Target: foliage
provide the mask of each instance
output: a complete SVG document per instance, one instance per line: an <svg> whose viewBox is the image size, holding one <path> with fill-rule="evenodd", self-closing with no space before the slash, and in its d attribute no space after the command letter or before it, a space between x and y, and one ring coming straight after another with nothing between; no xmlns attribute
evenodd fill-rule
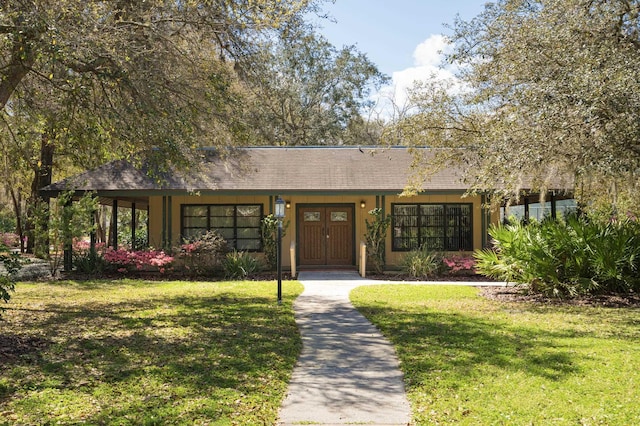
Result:
<svg viewBox="0 0 640 426"><path fill-rule="evenodd" d="M241 71L252 94L249 107L245 109L247 119L256 133L256 143L270 145L287 145L378 144L376 129L370 130L361 115L370 104L370 89L385 84L388 80L365 55L357 51L356 46L347 46L337 49L307 25L291 25L278 37L262 41L252 53L252 67Z"/></svg>
<svg viewBox="0 0 640 426"><path fill-rule="evenodd" d="M412 277L417 278L426 278L439 275L444 271L442 254L424 249L419 250L413 250L403 255L401 263L401 268L403 272L408 274Z"/></svg>
<svg viewBox="0 0 640 426"><path fill-rule="evenodd" d="M0 7L0 160L0 175L4 186L16 201L14 208L17 219L25 215L25 231L31 232L40 195L38 191L52 182L53 173L63 178L80 169L92 168L112 159L129 158L138 164L149 164L147 171L160 181L171 167L184 169L200 158L195 148L206 141L208 145L224 147L247 143L247 130L241 118L243 93L236 69L252 67L249 62L257 40L265 39L313 11L322 0L251 0L232 0L223 2L195 1L180 2L125 0L114 2L87 2L83 0L62 0L55 2L5 0ZM29 243L34 244L33 235L29 235Z"/></svg>
<svg viewBox="0 0 640 426"><path fill-rule="evenodd" d="M275 270L277 267L278 219L273 214L269 214L262 219L261 226L261 230L263 250L266 260L268 266L271 270ZM286 223L283 220L282 231L282 238L284 238L290 223L287 219Z"/></svg>
<svg viewBox="0 0 640 426"><path fill-rule="evenodd" d="M525 285L532 291L560 297L613 292L626 293L640 291L640 223L628 219L603 222L570 215L565 221L546 220L541 223L501 225L493 227L488 231L494 242L494 250L476 251L477 269L488 276Z"/></svg>
<svg viewBox="0 0 640 426"><path fill-rule="evenodd" d="M11 251L9 247L0 240L0 262L3 268L0 272L0 300L4 301L5 303L9 301L11 297L11 292L15 291L15 283L17 274L21 268L20 258L18 253ZM0 315L5 308L0 307Z"/></svg>
<svg viewBox="0 0 640 426"><path fill-rule="evenodd" d="M104 252L103 257L109 269L115 270L122 273L152 269L164 273L171 265L175 259L161 250L148 250L138 251L116 250L109 248Z"/></svg>
<svg viewBox="0 0 640 426"><path fill-rule="evenodd" d="M447 255L442 257L442 262L447 270L449 274L473 274L475 271L476 262L474 256L461 255Z"/></svg>
<svg viewBox="0 0 640 426"><path fill-rule="evenodd" d="M16 229L16 220L14 215L12 215L10 211L3 206L0 210L0 233L14 232Z"/></svg>
<svg viewBox="0 0 640 426"><path fill-rule="evenodd" d="M365 241L367 248L367 259L368 267L376 273L383 273L385 264L385 245L387 236L387 232L391 224L391 215L384 216L382 208L374 208L368 212L373 217L370 223L368 219L365 219L366 228Z"/></svg>
<svg viewBox="0 0 640 426"><path fill-rule="evenodd" d="M178 257L183 263L185 269L193 274L200 275L212 273L220 268L225 255L229 252L228 243L220 234L213 230L211 230L181 245Z"/></svg>
<svg viewBox="0 0 640 426"><path fill-rule="evenodd" d="M302 289L300 283L292 282L283 288L283 304L278 307L270 285L264 282L218 282L115 280L88 280L18 284L18 291L12 301L16 308L6 312L3 328L3 360L0 372L0 394L3 416L0 423L28 425L41 424L191 424L244 425L277 424L278 410L285 395L290 376L302 347L293 316L292 303Z"/></svg>
<svg viewBox="0 0 640 426"><path fill-rule="evenodd" d="M76 271L81 273L93 275L100 275L107 266L104 260L103 255L107 247L105 243L96 243L92 249L90 242L85 241L83 240L75 239L72 246L73 252L73 265Z"/></svg>
<svg viewBox="0 0 640 426"><path fill-rule="evenodd" d="M5 246L10 248L14 248L19 247L20 243L20 236L12 232L0 232L0 246L4 245Z"/></svg>
<svg viewBox="0 0 640 426"><path fill-rule="evenodd" d="M439 286L385 285L357 287L350 295L352 302L393 344L403 370L407 394L413 413L412 424L508 425L639 424L640 416L636 402L640 396L637 384L640 379L640 358L636 357L640 328L640 312L637 308L569 305L555 304L551 306L521 302L501 302L479 297L479 289L468 286Z"/></svg>
<svg viewBox="0 0 640 426"><path fill-rule="evenodd" d="M39 243L36 255L48 259L51 276L55 276L59 270L63 260L63 254L66 249L72 249L73 240L88 235L96 228L91 222L92 213L96 210L98 201L92 194L88 194L75 201L73 191L61 193L50 205L44 202L39 202L35 214L36 220L35 234Z"/></svg>
<svg viewBox="0 0 640 426"><path fill-rule="evenodd" d="M222 265L226 278L235 280L244 279L261 270L261 266L260 262L257 258L246 252L234 250L226 254L226 255L222 262Z"/></svg>
<svg viewBox="0 0 640 426"><path fill-rule="evenodd" d="M500 0L486 4L483 13L469 21L458 20L452 25L451 53L446 56L446 64L458 74L451 80L432 80L414 90L413 99L417 112L409 117L396 129L404 143L422 147L426 139L432 147L454 149L433 151L441 165L453 163L464 164L465 176L473 190L491 190L500 196L519 197L520 189L573 188L582 202L594 201L615 204L624 200L627 205L636 209L640 164L640 48L637 32L640 21L639 0ZM431 173L435 170L433 157L420 158L416 173Z"/></svg>

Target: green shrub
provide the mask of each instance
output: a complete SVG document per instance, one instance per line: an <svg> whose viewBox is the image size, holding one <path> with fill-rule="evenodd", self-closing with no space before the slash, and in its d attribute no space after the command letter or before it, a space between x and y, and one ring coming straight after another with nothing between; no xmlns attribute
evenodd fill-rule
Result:
<svg viewBox="0 0 640 426"><path fill-rule="evenodd" d="M524 224L520 223L493 227L488 231L494 242L493 250L476 251L477 270L487 276L528 286L531 291L560 297L602 293L640 291L640 227L637 222L629 220L596 221L569 215L564 221L545 220L541 223Z"/></svg>
<svg viewBox="0 0 640 426"><path fill-rule="evenodd" d="M391 224L391 215L384 216L382 208L374 208L368 212L372 217L372 221L365 220L366 227L365 240L367 251L367 263L370 269L377 273L383 273L385 265L385 245L388 228Z"/></svg>
<svg viewBox="0 0 640 426"><path fill-rule="evenodd" d="M278 219L273 214L269 214L262 219L261 226L261 232L263 249L268 267L272 270L277 269L277 245ZM283 239L290 223L291 222L287 221L283 222L282 235Z"/></svg>
<svg viewBox="0 0 640 426"><path fill-rule="evenodd" d="M401 267L403 272L406 273L415 278L426 278L436 276L442 273L443 269L443 259L441 254L423 249L419 250L413 250L405 254L402 259Z"/></svg>
<svg viewBox="0 0 640 426"><path fill-rule="evenodd" d="M3 266L3 270L0 273L0 299L6 303L10 300L11 294L15 289L15 284L17 275L22 266L21 264L19 255L15 252L10 251L9 247L5 246L0 241L0 262ZM5 308L1 307L0 306L0 315Z"/></svg>
<svg viewBox="0 0 640 426"><path fill-rule="evenodd" d="M180 250L178 256L181 260L186 270L196 275L204 275L216 272L220 269L223 260L225 256L229 251L228 243L220 234L212 230L186 242L180 246Z"/></svg>
<svg viewBox="0 0 640 426"><path fill-rule="evenodd" d="M246 252L233 250L232 252L227 253L222 263L222 265L226 278L235 280L240 279L244 279L251 275L260 271L261 267L259 260L253 256Z"/></svg>

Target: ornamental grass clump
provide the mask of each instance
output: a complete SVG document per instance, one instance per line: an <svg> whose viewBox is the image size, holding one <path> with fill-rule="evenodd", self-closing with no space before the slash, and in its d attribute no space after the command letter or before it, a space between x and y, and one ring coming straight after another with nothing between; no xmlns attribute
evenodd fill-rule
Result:
<svg viewBox="0 0 640 426"><path fill-rule="evenodd" d="M227 253L222 263L223 268L226 278L235 280L244 279L255 273L259 272L262 268L259 260L247 252L234 250L228 253Z"/></svg>
<svg viewBox="0 0 640 426"><path fill-rule="evenodd" d="M419 250L413 250L407 253L403 257L401 267L402 271L414 278L427 278L440 275L443 271L443 259L441 254L436 252L421 249Z"/></svg>

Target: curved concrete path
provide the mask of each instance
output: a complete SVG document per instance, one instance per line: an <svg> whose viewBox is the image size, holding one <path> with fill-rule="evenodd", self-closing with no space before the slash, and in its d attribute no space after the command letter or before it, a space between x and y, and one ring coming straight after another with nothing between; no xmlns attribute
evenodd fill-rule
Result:
<svg viewBox="0 0 640 426"><path fill-rule="evenodd" d="M380 281L362 279L354 272L301 272L298 280L306 287L294 304L295 316L303 341L302 352L293 373L288 392L280 412L280 425L301 425L308 424L331 425L361 424L372 425L407 425L410 420L410 408L405 392L402 373L393 347L370 322L363 317L349 302L349 292L355 287L371 284L380 284Z"/></svg>

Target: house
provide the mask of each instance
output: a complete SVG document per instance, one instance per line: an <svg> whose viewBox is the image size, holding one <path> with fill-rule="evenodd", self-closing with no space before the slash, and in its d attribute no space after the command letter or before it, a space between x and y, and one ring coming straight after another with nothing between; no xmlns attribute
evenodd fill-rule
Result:
<svg viewBox="0 0 640 426"><path fill-rule="evenodd" d="M441 251L467 252L487 246L487 226L499 220L499 213L487 210L484 195L464 196L466 189L459 170L449 168L436 173L425 183L419 195L408 197L400 196L410 177L411 153L406 147L377 148L347 147L255 147L238 149L232 155L224 156L214 149L204 150L204 159L200 166L187 172L165 174L160 180L123 159L47 186L42 193L52 196L73 188L78 194L94 191L102 202L112 204L116 213L119 208L147 209L149 241L153 247L171 247L206 230L216 229L238 250L260 252L262 247L260 232L261 219L274 211L274 204L278 196L286 201L286 218L289 224L283 243L285 249L291 247L292 256L283 252L283 265L302 268L335 267L356 267L360 264L359 245L364 238L367 220L371 221L370 210L377 207L392 216L392 225L386 241L386 263L392 267L399 264L405 252L422 246Z"/></svg>

